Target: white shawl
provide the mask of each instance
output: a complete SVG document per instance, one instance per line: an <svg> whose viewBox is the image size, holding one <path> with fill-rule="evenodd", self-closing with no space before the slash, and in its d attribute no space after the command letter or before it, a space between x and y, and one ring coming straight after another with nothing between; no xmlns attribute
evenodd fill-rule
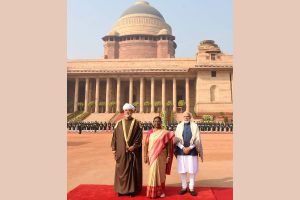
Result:
<svg viewBox="0 0 300 200"><path fill-rule="evenodd" d="M192 133L192 137L190 141L190 145L195 145L195 147L200 157L203 159L203 150L201 141L200 132L198 127L196 123L192 122L190 122L191 131ZM176 145L179 143L184 144L182 134L183 134L184 126L184 122L180 122L182 123L178 124L175 132L175 137L174 144Z"/></svg>

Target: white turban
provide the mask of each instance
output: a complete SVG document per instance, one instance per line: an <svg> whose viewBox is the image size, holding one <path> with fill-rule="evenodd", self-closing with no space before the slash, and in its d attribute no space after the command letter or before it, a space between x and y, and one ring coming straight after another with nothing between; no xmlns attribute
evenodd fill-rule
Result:
<svg viewBox="0 0 300 200"><path fill-rule="evenodd" d="M127 110L125 109L129 110L133 110L134 112L135 108L132 104L126 103L123 105L123 110Z"/></svg>

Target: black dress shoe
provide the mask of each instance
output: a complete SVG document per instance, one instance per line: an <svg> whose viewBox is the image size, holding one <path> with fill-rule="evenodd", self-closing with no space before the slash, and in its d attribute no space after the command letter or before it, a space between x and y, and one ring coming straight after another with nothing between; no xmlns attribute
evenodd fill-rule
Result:
<svg viewBox="0 0 300 200"><path fill-rule="evenodd" d="M179 191L179 195L182 195L186 193L187 191L187 189L182 189Z"/></svg>
<svg viewBox="0 0 300 200"><path fill-rule="evenodd" d="M197 192L193 190L191 191L190 189L190 194L193 196L197 196Z"/></svg>
<svg viewBox="0 0 300 200"><path fill-rule="evenodd" d="M130 192L129 197L135 197L137 195L135 193L131 193Z"/></svg>

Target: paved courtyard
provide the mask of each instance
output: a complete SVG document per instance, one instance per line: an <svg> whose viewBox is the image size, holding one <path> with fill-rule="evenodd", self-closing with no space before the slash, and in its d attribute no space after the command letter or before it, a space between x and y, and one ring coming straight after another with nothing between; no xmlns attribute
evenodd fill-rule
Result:
<svg viewBox="0 0 300 200"><path fill-rule="evenodd" d="M91 133L77 134L68 132L67 137L68 144L67 149L68 160L67 173L68 192L80 184L104 184L111 185L113 184L114 170L115 163L111 151L110 145L112 134L110 133L99 133L95 134ZM201 137L204 150L204 161L202 164L199 159L200 169L196 179L196 186L233 187L233 164L232 160L233 156L232 148L233 136L232 134L202 134ZM180 186L180 177L177 171L177 165L175 157L174 157L171 175L167 176L166 185L173 186ZM149 167L147 165L143 165L143 184L146 185L148 177L148 171Z"/></svg>

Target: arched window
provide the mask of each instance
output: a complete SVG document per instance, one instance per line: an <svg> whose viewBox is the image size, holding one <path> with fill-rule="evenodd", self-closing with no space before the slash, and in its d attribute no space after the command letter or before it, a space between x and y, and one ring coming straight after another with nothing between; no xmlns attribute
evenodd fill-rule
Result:
<svg viewBox="0 0 300 200"><path fill-rule="evenodd" d="M210 89L210 100L211 102L215 102L216 100L216 85L212 85Z"/></svg>

